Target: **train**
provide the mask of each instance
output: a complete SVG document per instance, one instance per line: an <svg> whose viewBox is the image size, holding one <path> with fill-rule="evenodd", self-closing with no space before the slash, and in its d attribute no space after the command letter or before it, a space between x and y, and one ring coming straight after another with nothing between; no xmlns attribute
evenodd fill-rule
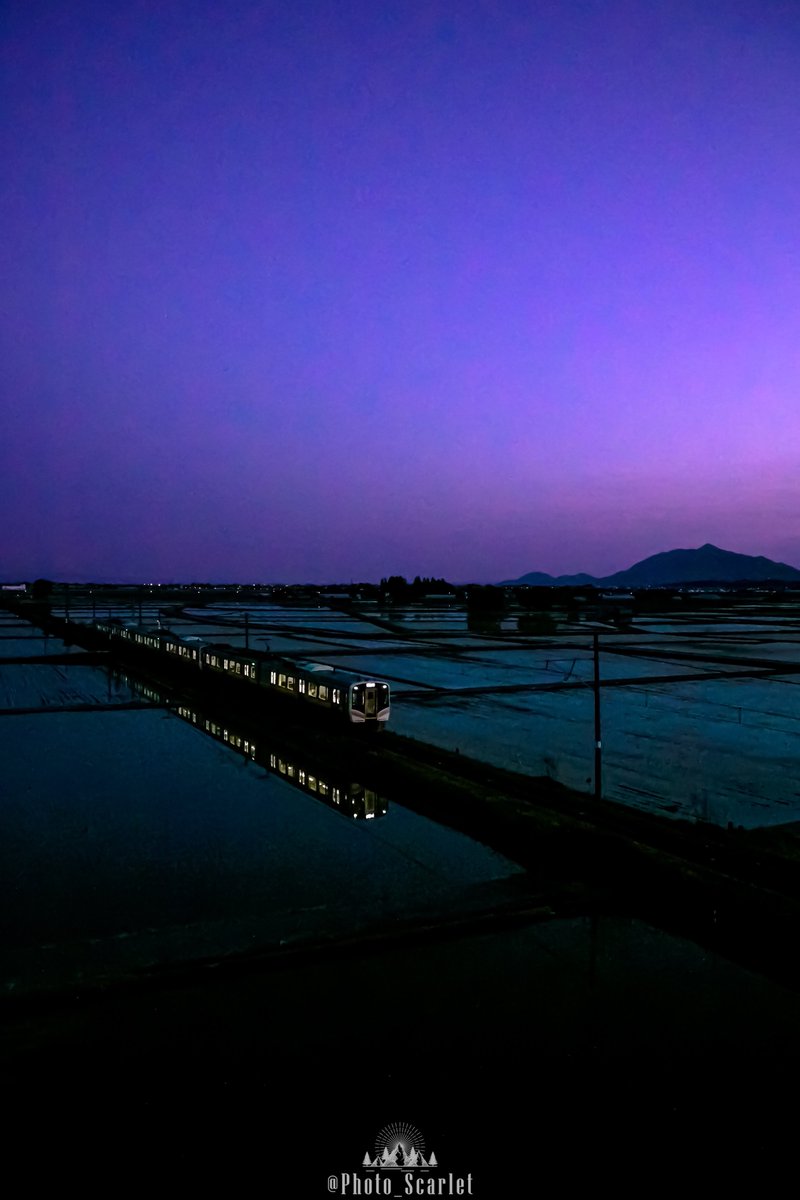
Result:
<svg viewBox="0 0 800 1200"><path fill-rule="evenodd" d="M208 642L201 639L182 637L170 630L145 628L110 618L93 622L94 631L113 645L142 649L164 657L165 661L181 663L210 677L216 676L234 680L244 688L249 687L293 702L308 711L326 712L348 726L377 732L385 728L391 713L390 685L385 681L346 671L329 664L307 661L296 661L275 655L254 653L225 644Z"/></svg>

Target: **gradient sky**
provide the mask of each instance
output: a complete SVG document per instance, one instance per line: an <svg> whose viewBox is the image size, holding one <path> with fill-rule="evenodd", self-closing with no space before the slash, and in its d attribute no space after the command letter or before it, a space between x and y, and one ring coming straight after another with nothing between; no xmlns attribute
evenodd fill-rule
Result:
<svg viewBox="0 0 800 1200"><path fill-rule="evenodd" d="M2 94L0 437L0 578L315 581L375 580L393 572L489 582L531 571L610 573L656 551L705 543L800 563L800 4L787 0L139 0L6 0L1 15Z"/></svg>

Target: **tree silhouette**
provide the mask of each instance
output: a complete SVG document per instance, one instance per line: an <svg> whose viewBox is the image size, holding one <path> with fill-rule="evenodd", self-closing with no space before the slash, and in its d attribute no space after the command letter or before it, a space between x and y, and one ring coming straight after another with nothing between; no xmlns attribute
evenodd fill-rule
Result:
<svg viewBox="0 0 800 1200"><path fill-rule="evenodd" d="M53 590L53 585L52 581L41 578L34 581L31 587L31 593L32 599L38 603L48 603Z"/></svg>

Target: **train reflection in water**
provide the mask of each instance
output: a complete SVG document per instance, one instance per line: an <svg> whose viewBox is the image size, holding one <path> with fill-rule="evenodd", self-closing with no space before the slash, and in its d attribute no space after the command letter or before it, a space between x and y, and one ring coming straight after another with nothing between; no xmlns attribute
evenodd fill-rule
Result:
<svg viewBox="0 0 800 1200"><path fill-rule="evenodd" d="M273 738L267 746L267 737L260 735L257 740L236 730L235 723L211 718L183 702L179 703L160 690L121 673L120 678L134 691L154 703L165 706L189 723L249 760L348 817L358 819L372 819L386 815L389 803L373 790L349 778L342 768L321 768L301 759L295 749L280 749Z"/></svg>

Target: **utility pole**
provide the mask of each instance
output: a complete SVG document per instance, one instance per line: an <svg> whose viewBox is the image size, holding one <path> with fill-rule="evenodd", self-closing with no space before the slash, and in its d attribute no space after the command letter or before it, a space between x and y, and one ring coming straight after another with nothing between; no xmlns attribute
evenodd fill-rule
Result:
<svg viewBox="0 0 800 1200"><path fill-rule="evenodd" d="M601 728L600 681L599 648L599 636L595 631L593 635L593 659L594 721L594 738L595 742L594 757L594 797L597 801L602 798L602 751Z"/></svg>

